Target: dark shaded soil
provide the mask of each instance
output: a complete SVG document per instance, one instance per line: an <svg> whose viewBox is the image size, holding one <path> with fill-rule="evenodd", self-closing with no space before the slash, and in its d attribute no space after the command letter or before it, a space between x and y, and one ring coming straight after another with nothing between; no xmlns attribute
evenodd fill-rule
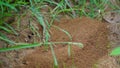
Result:
<svg viewBox="0 0 120 68"><path fill-rule="evenodd" d="M84 44L84 48L82 48L82 49L78 47L73 45L72 48L72 57L68 57L68 53L67 51L68 47L69 46L60 44L58 45L54 45L55 54L56 54L58 60L59 66L59 68L94 68L94 67L98 60L107 54L108 54L108 49L107 47L109 43L108 40L107 35L108 37L108 31L106 27L106 24L89 18L83 17L84 18L68 19L64 19L64 18L59 21L61 22L54 22L54 26L55 25L67 31L71 34L73 39L72 42L80 42ZM37 48L29 54L24 57L21 61L23 62L21 63L20 63L13 68L53 68L53 60L51 52L51 50L45 51L44 47L40 47L38 48ZM51 36L51 40L49 41L65 42L70 41L68 36L63 32L53 27L50 30Z"/></svg>

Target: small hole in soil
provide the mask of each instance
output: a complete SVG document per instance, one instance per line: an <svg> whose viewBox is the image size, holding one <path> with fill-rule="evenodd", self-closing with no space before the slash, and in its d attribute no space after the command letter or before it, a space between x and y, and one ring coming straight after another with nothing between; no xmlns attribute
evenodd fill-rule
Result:
<svg viewBox="0 0 120 68"><path fill-rule="evenodd" d="M28 38L31 39L33 37L29 35L28 34Z"/></svg>
<svg viewBox="0 0 120 68"><path fill-rule="evenodd" d="M115 17L115 13L113 11L111 14L112 17Z"/></svg>
<svg viewBox="0 0 120 68"><path fill-rule="evenodd" d="M117 36L117 34L115 33L113 33L113 36Z"/></svg>
<svg viewBox="0 0 120 68"><path fill-rule="evenodd" d="M33 38L31 37L35 34L31 32L32 33L28 34L28 38L31 39Z"/></svg>
<svg viewBox="0 0 120 68"><path fill-rule="evenodd" d="M63 44L63 47L67 46L65 45L67 44Z"/></svg>
<svg viewBox="0 0 120 68"><path fill-rule="evenodd" d="M26 61L24 60L23 59L22 64L27 65L28 65Z"/></svg>
<svg viewBox="0 0 120 68"><path fill-rule="evenodd" d="M31 33L31 35L34 35L34 33Z"/></svg>
<svg viewBox="0 0 120 68"><path fill-rule="evenodd" d="M65 40L65 38L61 38L64 40Z"/></svg>
<svg viewBox="0 0 120 68"><path fill-rule="evenodd" d="M111 19L111 21L115 19L111 18L110 21Z"/></svg>
<svg viewBox="0 0 120 68"><path fill-rule="evenodd" d="M31 49L35 49L35 47L31 47Z"/></svg>
<svg viewBox="0 0 120 68"><path fill-rule="evenodd" d="M120 21L116 21L116 23L120 23Z"/></svg>
<svg viewBox="0 0 120 68"><path fill-rule="evenodd" d="M9 18L5 21L10 24L14 22L15 20L15 18L11 17L12 18Z"/></svg>

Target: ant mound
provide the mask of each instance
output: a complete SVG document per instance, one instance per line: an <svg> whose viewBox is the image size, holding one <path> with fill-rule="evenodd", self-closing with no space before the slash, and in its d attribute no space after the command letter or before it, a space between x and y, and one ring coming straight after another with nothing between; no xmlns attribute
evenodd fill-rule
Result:
<svg viewBox="0 0 120 68"><path fill-rule="evenodd" d="M108 54L108 42L109 44L108 37L107 38L108 34L107 24L96 20L84 17L83 18L79 18L71 19L62 18L59 22L57 21L55 21L53 26L50 29L51 38L50 41L55 42L78 42L83 44L84 46L83 48L77 47L79 46L72 45L71 56L68 56L68 44L57 44L53 45L54 51L57 58L59 68L93 68L99 59ZM35 48L35 50L29 54L28 54L22 59L23 63L20 63L22 64L14 66L17 68L53 68L54 66L53 56L52 55L51 50L49 47L47 51L45 51L44 47L37 47L39 48ZM72 40L70 40L70 38L65 32L65 31L69 33L72 37Z"/></svg>

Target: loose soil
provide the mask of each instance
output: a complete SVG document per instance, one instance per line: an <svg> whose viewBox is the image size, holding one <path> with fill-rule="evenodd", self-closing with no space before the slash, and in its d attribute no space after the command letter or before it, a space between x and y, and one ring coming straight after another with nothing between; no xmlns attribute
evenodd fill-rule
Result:
<svg viewBox="0 0 120 68"><path fill-rule="evenodd" d="M54 42L77 42L82 43L84 44L84 48L79 48L78 46L72 45L72 56L68 56L68 45L66 44L53 45L54 47L55 54L56 54L59 66L59 68L103 68L102 66L100 67L100 64L104 62L103 61L108 59L108 60L110 59L106 57L111 57L109 56L105 56L108 55L109 43L108 37L108 33L107 24L99 21L84 17L82 18L77 18L73 19L63 18L59 20L61 21L55 21L53 25L61 28L65 30L70 33L72 37L72 41L70 39L64 32L52 26L50 30L51 37L50 41ZM39 47L32 49L24 50L22 54L20 54L22 57L22 59L19 59L20 62L14 65L12 68L53 68L53 59L52 54L50 48L46 51L44 47ZM117 65L113 64L113 68ZM25 54L26 55L22 56L24 52ZM109 67L103 67L106 68L111 68ZM111 61L105 61L107 62L105 63L109 62ZM109 58L111 59L113 57ZM112 63L109 64L112 65ZM3 65L2 67L4 68Z"/></svg>
<svg viewBox="0 0 120 68"><path fill-rule="evenodd" d="M65 65L65 68L93 68L95 64L96 64L98 59L99 59L105 55L108 54L108 50L107 46L109 42L108 43L107 34L108 32L106 28L106 24L98 21L87 18L81 18L83 19L77 18L75 19L61 19L60 22L54 22L54 26L55 25L67 31L71 34L73 39L72 42L79 42L84 44L84 48L82 48L82 49L78 47L73 45L72 48L73 56L72 58L68 56L68 54L67 49L68 49L67 45L54 45L55 54L56 54L58 60L59 66L59 68L63 68ZM19 67L26 68L53 68L53 60L51 52L51 50L49 50L45 52L44 49L45 48L39 48L35 50L35 51L28 55L23 59L25 63L25 65ZM68 36L63 32L53 27L50 29L51 35L51 41L56 42L54 41L61 42L66 42L70 41Z"/></svg>

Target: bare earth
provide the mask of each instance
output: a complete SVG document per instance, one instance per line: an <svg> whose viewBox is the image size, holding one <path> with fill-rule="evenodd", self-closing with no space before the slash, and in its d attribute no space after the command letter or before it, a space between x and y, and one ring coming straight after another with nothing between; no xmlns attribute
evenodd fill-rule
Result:
<svg viewBox="0 0 120 68"><path fill-rule="evenodd" d="M65 44L54 45L54 50L57 57L58 62L59 66L59 68L112 68L119 68L114 58L109 56L108 55L109 44L108 37L108 32L109 32L107 28L107 24L96 20L84 17L82 18L78 18L72 19L64 18L60 19L59 23L57 20L56 22L55 20L54 25L63 29L70 33L72 37L72 41L69 38L64 32L54 27L51 27L50 31L51 37L50 41L54 42L77 42L82 43L84 44L84 48L80 48L77 46L72 45L72 55L70 58L68 55L68 46L69 45ZM7 53L7 55L13 55L12 59L10 60L10 58L8 59L1 54L0 59L5 62L1 65L0 63L0 67L3 68L40 68L53 68L53 59L50 48L49 48L47 52L42 45L42 47L38 47L33 49L29 49L23 50L19 53L15 53L16 56L19 56L17 57L15 57L13 52ZM24 42L26 38L31 32L27 29L26 30L20 29L24 31L20 31L21 35L19 38L21 40L17 40ZM27 38L28 41L26 42L32 42L32 40L31 38ZM40 33L41 31L41 27L39 27ZM23 21L23 23L27 22L28 21ZM16 37L13 36L14 40ZM10 61L12 60L14 60L15 61ZM22 19L25 20L25 18ZM32 35L31 37L33 38ZM15 60L16 59L18 60Z"/></svg>
<svg viewBox="0 0 120 68"><path fill-rule="evenodd" d="M107 54L108 54L107 46L108 44L109 43L107 38L108 32L107 28L105 23L99 22L98 21L87 18L81 18L83 19L77 18L75 19L71 19L73 20L67 19L61 19L61 21L59 22L54 22L55 25L67 31L72 35L73 39L72 41L75 42L80 42L84 44L84 48L82 49L78 47L73 45L72 47L73 57L68 57L67 49L67 45L54 45L55 53L56 53L59 65L59 68L64 68L62 67L69 68L91 68L95 67L96 64L99 59ZM25 56L24 60L25 64L21 66L17 66L17 67L24 68L53 68L53 60L51 52L51 50L45 51L44 52L44 48L38 48L30 54ZM63 32L56 28L52 27L50 31L52 36L50 37L52 38L51 41L64 42L70 41L68 36Z"/></svg>

